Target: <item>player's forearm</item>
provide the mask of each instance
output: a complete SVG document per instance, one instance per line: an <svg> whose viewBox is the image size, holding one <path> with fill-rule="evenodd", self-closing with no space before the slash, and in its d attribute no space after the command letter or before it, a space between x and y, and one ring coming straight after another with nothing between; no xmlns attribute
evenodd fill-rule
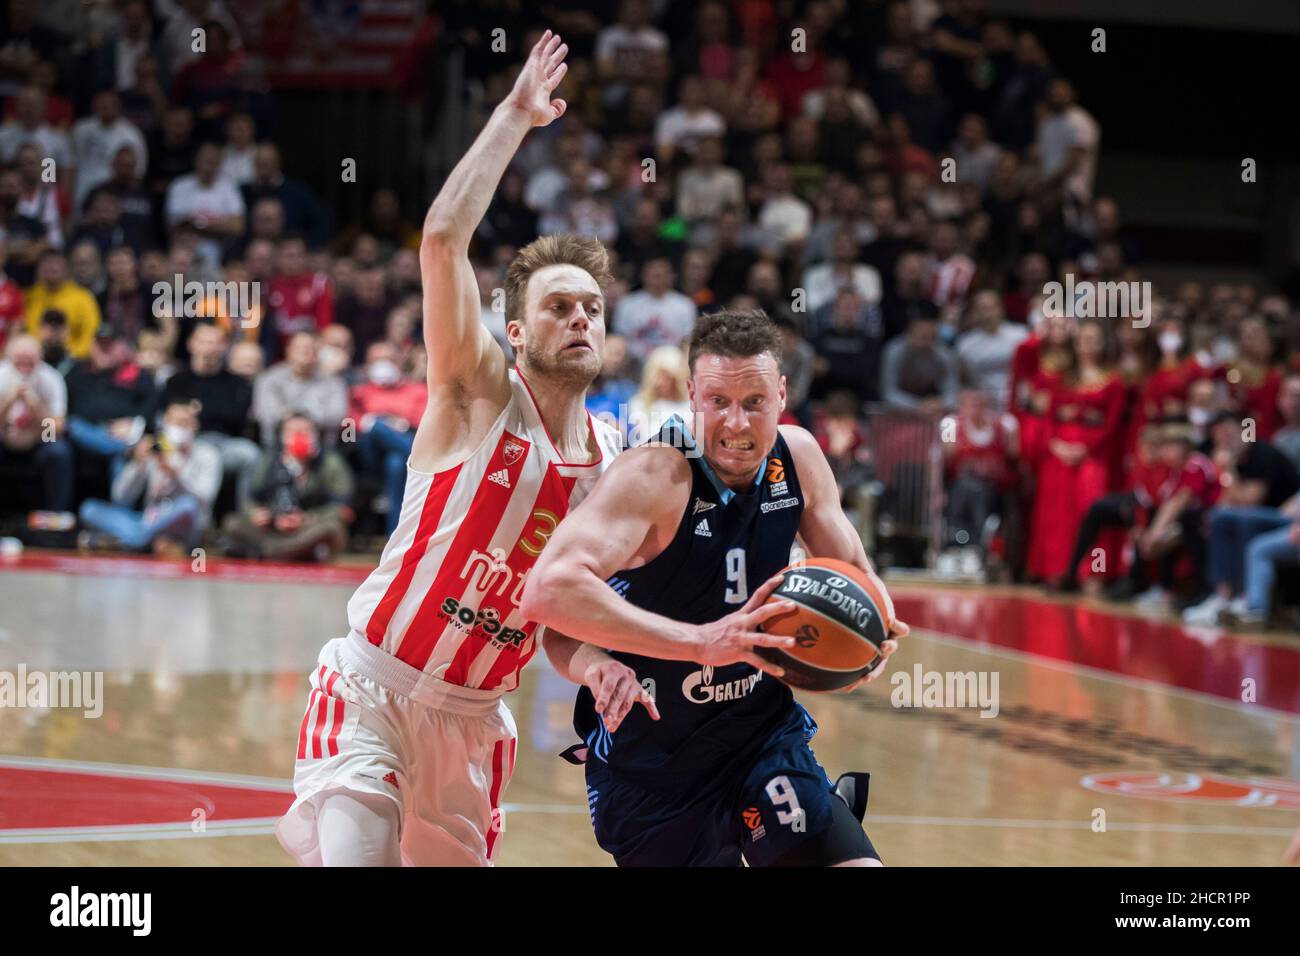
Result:
<svg viewBox="0 0 1300 956"><path fill-rule="evenodd" d="M700 647L698 628L642 609L622 599L593 571L578 566L567 570L554 566L539 573L536 567L525 589L521 610L525 617L599 648L667 660L695 660Z"/></svg>
<svg viewBox="0 0 1300 956"><path fill-rule="evenodd" d="M531 126L528 114L507 100L498 106L477 138L453 170L428 211L424 227L425 239L433 238L457 249L467 249L475 230L484 216L505 171Z"/></svg>
<svg viewBox="0 0 1300 956"><path fill-rule="evenodd" d="M562 676L577 684L584 684L586 672L591 665L609 657L608 653L596 645L578 641L548 627L543 633L543 648L553 668Z"/></svg>

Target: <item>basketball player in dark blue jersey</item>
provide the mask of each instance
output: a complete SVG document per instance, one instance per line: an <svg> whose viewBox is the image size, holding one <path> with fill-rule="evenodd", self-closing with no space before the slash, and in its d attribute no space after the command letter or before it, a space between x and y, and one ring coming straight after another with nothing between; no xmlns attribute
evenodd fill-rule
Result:
<svg viewBox="0 0 1300 956"><path fill-rule="evenodd" d="M804 429L777 424L786 399L777 328L762 312L733 312L701 317L691 338L689 390L697 432L675 419L649 442L622 454L587 498L557 529L532 572L523 595L524 612L548 627L543 644L556 669L580 685L574 726L585 743L573 751L585 758L589 804L597 840L622 865L740 865L742 858L750 865L878 865L880 860L859 824L865 805L865 774L847 774L833 785L808 746L817 725L780 680L781 668L754 654L754 645L790 646L793 641L756 630L764 621L791 608L789 602L763 603L777 586L798 534L809 555L841 559L870 572L861 540L842 511L834 475L814 438ZM881 649L887 659L908 627L899 622ZM881 674L880 665L859 684Z"/></svg>

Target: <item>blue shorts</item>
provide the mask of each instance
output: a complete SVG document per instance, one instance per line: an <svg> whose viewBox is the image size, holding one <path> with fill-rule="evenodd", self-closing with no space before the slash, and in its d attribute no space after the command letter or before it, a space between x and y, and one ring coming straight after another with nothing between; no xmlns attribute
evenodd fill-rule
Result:
<svg viewBox="0 0 1300 956"><path fill-rule="evenodd" d="M798 865L829 865L860 857L878 858L856 818L834 790L833 785L807 743L816 729L809 717L807 729L784 729L771 737L739 780L724 780L702 792L669 796L647 790L621 777L596 758L586 763L589 808L597 842L622 866L740 866L742 858L751 866Z"/></svg>

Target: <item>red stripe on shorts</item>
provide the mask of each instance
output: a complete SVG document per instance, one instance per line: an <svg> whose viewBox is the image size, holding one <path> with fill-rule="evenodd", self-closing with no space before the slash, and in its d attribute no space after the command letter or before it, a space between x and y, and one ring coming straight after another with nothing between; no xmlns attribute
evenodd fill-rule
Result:
<svg viewBox="0 0 1300 956"><path fill-rule="evenodd" d="M323 757L321 746L321 736L323 732L328 709L328 697L322 693L319 697L311 744L311 755L314 760Z"/></svg>
<svg viewBox="0 0 1300 956"><path fill-rule="evenodd" d="M489 860L493 859L496 841L499 831L503 825L502 817L499 811L499 800L502 782L503 741L497 741L494 747L492 766L492 778L490 788L490 818L491 822L487 836L487 855Z"/></svg>
<svg viewBox="0 0 1300 956"><path fill-rule="evenodd" d="M316 688L312 688L309 694L309 698L300 731L297 755L297 759L306 759L306 750L308 738L308 729L317 696L319 692Z"/></svg>
<svg viewBox="0 0 1300 956"><path fill-rule="evenodd" d="M338 738L344 722L345 703L342 699L334 698L333 724L327 742L327 748L329 756L339 756Z"/></svg>

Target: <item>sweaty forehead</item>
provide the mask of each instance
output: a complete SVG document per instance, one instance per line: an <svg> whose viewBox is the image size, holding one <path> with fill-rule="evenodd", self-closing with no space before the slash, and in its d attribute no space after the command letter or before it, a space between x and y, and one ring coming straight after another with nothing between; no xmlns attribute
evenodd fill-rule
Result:
<svg viewBox="0 0 1300 956"><path fill-rule="evenodd" d="M591 296L601 296L600 288L593 277L585 270L570 264L559 264L541 268L531 276L528 288L529 298L536 301L550 294L566 294L586 297Z"/></svg>
<svg viewBox="0 0 1300 956"><path fill-rule="evenodd" d="M744 357L731 357L705 353L697 357L693 377L700 388L710 390L728 390L732 389L761 390L775 386L779 375L779 367L770 353L764 352L756 356Z"/></svg>

